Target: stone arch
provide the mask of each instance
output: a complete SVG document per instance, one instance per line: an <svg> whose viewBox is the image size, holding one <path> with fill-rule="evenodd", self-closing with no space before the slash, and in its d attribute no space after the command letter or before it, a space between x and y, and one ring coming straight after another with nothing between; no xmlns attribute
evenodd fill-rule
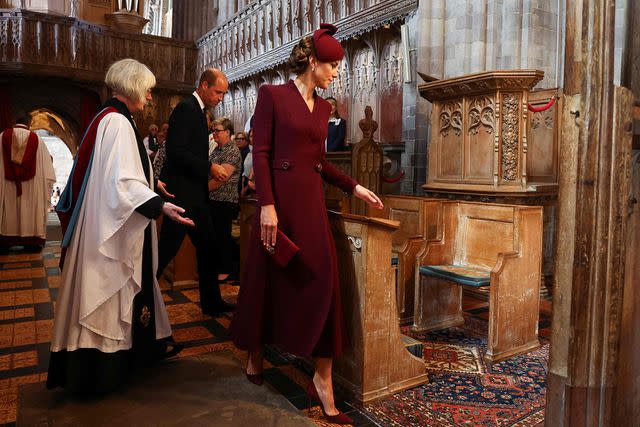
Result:
<svg viewBox="0 0 640 427"><path fill-rule="evenodd" d="M47 107L39 107L29 112L31 119L31 124L30 128L33 130L45 130L61 139L69 149L74 157L77 152L81 137L79 134L78 124L74 121L69 119Z"/></svg>

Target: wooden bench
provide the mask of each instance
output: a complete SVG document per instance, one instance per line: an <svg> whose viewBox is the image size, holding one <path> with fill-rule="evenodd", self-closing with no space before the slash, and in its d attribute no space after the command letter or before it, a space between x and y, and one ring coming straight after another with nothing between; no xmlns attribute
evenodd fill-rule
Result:
<svg viewBox="0 0 640 427"><path fill-rule="evenodd" d="M412 324L414 315L415 279L415 266L418 253L424 245L425 240L436 238L438 216L441 211L442 201L409 196L386 195L381 198L385 206L383 210L369 209L368 213L370 217L384 218L399 221L400 225L397 231L392 236L392 258L391 263L396 273L396 291L399 321L403 325Z"/></svg>
<svg viewBox="0 0 640 427"><path fill-rule="evenodd" d="M426 241L417 258L415 276L417 284L415 302L414 331L436 330L464 324L461 307L463 286L489 286L489 325L486 360L493 362L530 351L540 346L537 338L542 254L542 207L521 206L442 201L442 215L438 220L438 238Z"/></svg>

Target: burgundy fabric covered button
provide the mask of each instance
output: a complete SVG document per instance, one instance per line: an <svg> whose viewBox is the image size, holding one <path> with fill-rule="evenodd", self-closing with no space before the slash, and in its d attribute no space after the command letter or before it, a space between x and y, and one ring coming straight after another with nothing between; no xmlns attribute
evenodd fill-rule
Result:
<svg viewBox="0 0 640 427"><path fill-rule="evenodd" d="M323 164L319 163L315 165L315 169L319 174L322 170L322 165Z"/></svg>
<svg viewBox="0 0 640 427"><path fill-rule="evenodd" d="M333 36L337 32L337 28L333 25L325 23L320 23L320 29L316 30L313 35L313 41L317 59L322 62L330 62L342 60L344 56L344 50L341 45Z"/></svg>

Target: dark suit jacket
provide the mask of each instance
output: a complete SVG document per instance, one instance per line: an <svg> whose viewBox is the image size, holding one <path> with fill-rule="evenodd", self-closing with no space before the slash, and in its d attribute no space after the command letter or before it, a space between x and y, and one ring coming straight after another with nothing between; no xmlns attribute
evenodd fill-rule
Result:
<svg viewBox="0 0 640 427"><path fill-rule="evenodd" d="M175 108L170 116L167 140L167 155L166 164L163 170L163 177L165 177L168 191L176 196L175 203L189 211L195 208L201 209L208 207L208 190L207 186L211 164L208 159L209 141L206 118L197 100L193 94L182 100Z"/></svg>

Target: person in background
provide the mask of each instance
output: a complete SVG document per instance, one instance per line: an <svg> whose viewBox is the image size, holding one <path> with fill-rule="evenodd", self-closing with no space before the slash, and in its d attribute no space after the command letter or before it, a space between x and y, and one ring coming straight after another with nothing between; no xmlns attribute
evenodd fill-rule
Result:
<svg viewBox="0 0 640 427"><path fill-rule="evenodd" d="M331 110L328 122L327 152L340 151L344 150L345 148L346 121L340 117L337 107L337 103L336 99L332 97L325 98L331 106Z"/></svg>
<svg viewBox="0 0 640 427"><path fill-rule="evenodd" d="M95 117L80 145L71 175L57 208L63 230L62 281L57 298L47 381L47 388L62 387L74 393L104 393L115 389L138 371L156 360L176 354L182 347L171 340L171 328L167 312L154 271L157 260L157 252L155 220L163 213L165 223L179 223L186 227L193 227L193 221L182 216L184 209L165 201L155 193L150 160L133 121L132 113L142 111L146 103L152 99L151 90L157 80L144 64L132 59L123 59L111 65L105 76L105 83L114 94Z"/></svg>
<svg viewBox="0 0 640 427"><path fill-rule="evenodd" d="M208 160L213 164L220 164L227 172L227 177L223 179L211 179L208 184L210 205L210 212L214 228L214 234L216 245L216 259L218 263L218 280L226 280L232 272L233 255L237 248L232 237L232 222L238 213L238 184L241 166L241 155L239 149L231 139L233 132L233 124L228 118L219 118L213 122L213 131L217 144Z"/></svg>
<svg viewBox="0 0 640 427"><path fill-rule="evenodd" d="M0 249L5 250L15 246L23 246L27 249L39 250L45 245L47 214L51 205L52 188L56 180L52 159L46 145L39 135L29 129L31 117L25 114L19 117L15 126L5 129L0 135L1 148L0 153Z"/></svg>
<svg viewBox="0 0 640 427"><path fill-rule="evenodd" d="M211 163L208 158L209 146L209 133L206 121L205 110L220 103L228 89L228 81L224 73L214 68L203 70L196 90L177 104L170 117L167 141L167 158L162 174L166 181L166 189L175 195L175 202L184 207L195 224L195 228L189 228L172 221L163 221L159 241L158 277L178 252L187 232L195 247L199 279L200 304L204 314L216 316L233 310L235 306L224 301L221 294L217 278L217 262L211 256L215 251L214 231L210 213L208 183L209 179L224 180L230 175L221 165Z"/></svg>
<svg viewBox="0 0 640 427"><path fill-rule="evenodd" d="M253 146L254 130L251 128L247 134L248 138L248 143L249 151L246 156L243 162L243 168L241 180L241 186L240 195L245 198L255 192L255 187L253 171Z"/></svg>
<svg viewBox="0 0 640 427"><path fill-rule="evenodd" d="M154 179L161 180L162 172L166 159L166 142L168 131L169 125L165 121L161 126L157 136L158 149L154 157L153 161L153 165Z"/></svg>
<svg viewBox="0 0 640 427"><path fill-rule="evenodd" d="M158 148L157 135L159 130L157 125L153 124L149 126L148 135L143 139L143 143L147 152L147 153L152 160Z"/></svg>
<svg viewBox="0 0 640 427"><path fill-rule="evenodd" d="M207 121L209 148L208 154L209 158L217 146L217 142L213 131L214 127L214 118L212 112L207 109L205 113Z"/></svg>
<svg viewBox="0 0 640 427"><path fill-rule="evenodd" d="M244 174L244 162L246 157L250 151L250 147L248 141L248 137L246 132L240 131L242 132L237 132L233 140L236 145L240 151L241 157L241 163L240 178L238 181L238 192L240 195L242 188L243 182L242 178Z"/></svg>
<svg viewBox="0 0 640 427"><path fill-rule="evenodd" d="M242 159L243 162L250 150L249 145L247 134L244 132L238 132L233 140L238 148L240 152Z"/></svg>

